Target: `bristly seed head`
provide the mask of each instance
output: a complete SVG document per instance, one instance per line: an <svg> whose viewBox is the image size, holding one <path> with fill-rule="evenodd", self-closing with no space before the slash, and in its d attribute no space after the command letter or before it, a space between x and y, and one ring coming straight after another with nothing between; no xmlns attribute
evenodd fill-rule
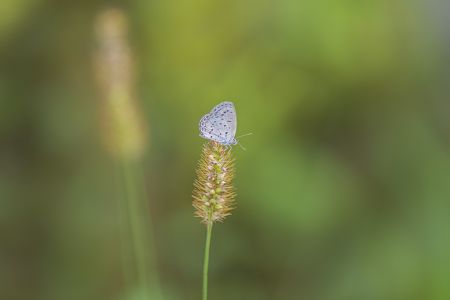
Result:
<svg viewBox="0 0 450 300"><path fill-rule="evenodd" d="M194 184L193 201L193 205L196 210L195 215L201 218L203 224L211 224L217 221L223 221L225 217L231 214L231 211L234 207L234 202L235 194L232 182L234 175L234 161L230 149L214 141L209 141L204 144L200 161L197 170L197 178Z"/></svg>
<svg viewBox="0 0 450 300"><path fill-rule="evenodd" d="M133 57L128 38L127 16L123 11L117 8L107 8L98 15L95 28L97 39L97 50L94 57L94 62L100 98L101 98L100 107L102 130L102 136L109 152L115 157L121 160L135 160L142 157L148 137L145 124L140 112L138 100L135 96L135 77Z"/></svg>

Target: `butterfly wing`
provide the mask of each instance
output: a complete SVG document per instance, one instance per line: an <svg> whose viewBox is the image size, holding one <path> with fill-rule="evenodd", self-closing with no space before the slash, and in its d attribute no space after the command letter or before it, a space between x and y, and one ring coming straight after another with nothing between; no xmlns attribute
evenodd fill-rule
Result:
<svg viewBox="0 0 450 300"><path fill-rule="evenodd" d="M208 113L202 117L199 124L200 136L208 139L215 140L214 130L213 121L211 121L212 117L211 113Z"/></svg>
<svg viewBox="0 0 450 300"><path fill-rule="evenodd" d="M232 102L222 102L213 108L211 112L202 117L199 125L200 131L200 135L203 137L220 143L226 145L236 144L235 136L236 132L237 122L236 114L234 106Z"/></svg>

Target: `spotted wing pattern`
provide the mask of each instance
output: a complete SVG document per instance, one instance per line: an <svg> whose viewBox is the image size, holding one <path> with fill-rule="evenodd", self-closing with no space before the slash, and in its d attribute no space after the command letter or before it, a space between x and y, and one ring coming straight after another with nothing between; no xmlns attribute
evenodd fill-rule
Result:
<svg viewBox="0 0 450 300"><path fill-rule="evenodd" d="M211 112L207 114L202 117L199 124L200 134L201 137L215 141L220 143L224 145L234 145L238 143L235 138L237 123L236 113L233 102L222 102L213 108Z"/></svg>

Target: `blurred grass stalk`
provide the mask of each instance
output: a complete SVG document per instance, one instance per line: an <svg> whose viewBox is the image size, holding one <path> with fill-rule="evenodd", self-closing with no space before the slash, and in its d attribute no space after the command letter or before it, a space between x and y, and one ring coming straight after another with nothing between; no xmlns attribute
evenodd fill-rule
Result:
<svg viewBox="0 0 450 300"><path fill-rule="evenodd" d="M137 287L140 294L144 294L145 299L161 298L161 293L156 265L155 252L150 218L143 174L140 164L143 155L146 142L146 136L142 119L138 112L138 106L133 93L134 89L134 77L132 56L127 39L127 20L125 15L120 9L110 8L103 11L98 15L95 26L97 41L97 50L95 54L94 61L98 84L101 95L100 116L103 138L108 150L121 166L125 197L120 197L119 204L120 225L124 248L124 268L126 289L131 288L133 281L137 281ZM131 262L128 256L131 252Z"/></svg>

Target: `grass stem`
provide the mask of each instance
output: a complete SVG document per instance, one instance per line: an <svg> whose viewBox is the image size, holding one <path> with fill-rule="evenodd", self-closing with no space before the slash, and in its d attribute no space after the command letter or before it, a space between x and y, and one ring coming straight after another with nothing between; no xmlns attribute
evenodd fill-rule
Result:
<svg viewBox="0 0 450 300"><path fill-rule="evenodd" d="M130 234L132 252L134 259L134 263L137 276L137 282L139 289L144 292L146 299L153 299L152 296L157 296L160 300L161 294L159 283L159 277L156 268L155 252L153 238L153 230L152 230L148 207L146 204L146 195L145 186L142 175L136 163L127 161L122 163L122 170L125 186L125 196L127 204L127 210Z"/></svg>
<svg viewBox="0 0 450 300"><path fill-rule="evenodd" d="M207 300L208 288L208 274L209 260L209 256L211 240L212 226L212 222L209 222L207 225L206 237L205 246L204 260L203 271L203 285L202 296L202 300Z"/></svg>

